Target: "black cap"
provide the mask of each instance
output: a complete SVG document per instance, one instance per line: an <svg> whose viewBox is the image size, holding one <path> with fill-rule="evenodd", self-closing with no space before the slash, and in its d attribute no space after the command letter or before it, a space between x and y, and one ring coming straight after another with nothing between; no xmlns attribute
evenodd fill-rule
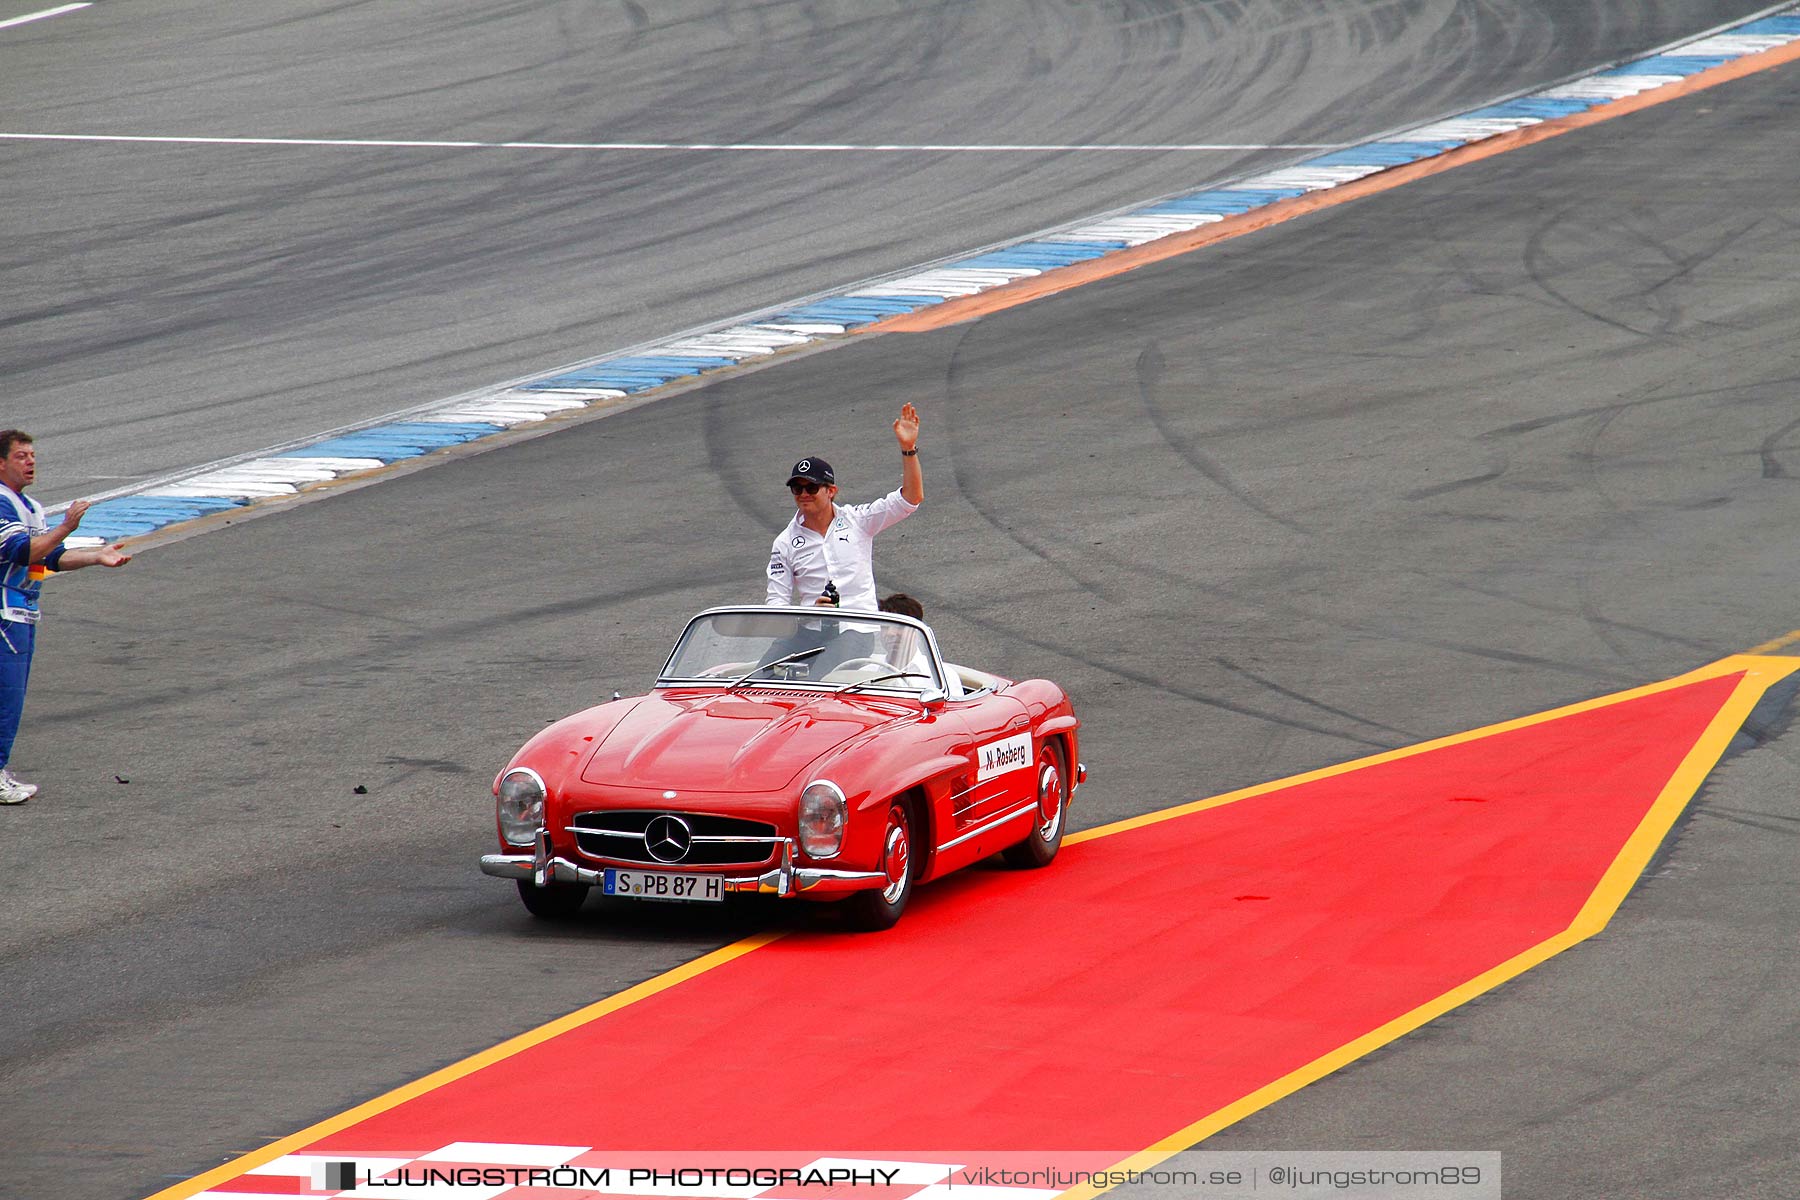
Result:
<svg viewBox="0 0 1800 1200"><path fill-rule="evenodd" d="M813 481L823 485L835 486L835 475L829 463L819 457L809 457L798 461L794 466L788 482L804 479Z"/></svg>

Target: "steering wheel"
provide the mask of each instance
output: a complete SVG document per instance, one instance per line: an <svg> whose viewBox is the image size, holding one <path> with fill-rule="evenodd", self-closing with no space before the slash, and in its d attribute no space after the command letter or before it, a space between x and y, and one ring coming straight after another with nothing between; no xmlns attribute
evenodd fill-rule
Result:
<svg viewBox="0 0 1800 1200"><path fill-rule="evenodd" d="M872 656L864 656L846 660L833 667L831 672L832 676L843 671L870 668L893 670L893 665L883 658Z"/></svg>

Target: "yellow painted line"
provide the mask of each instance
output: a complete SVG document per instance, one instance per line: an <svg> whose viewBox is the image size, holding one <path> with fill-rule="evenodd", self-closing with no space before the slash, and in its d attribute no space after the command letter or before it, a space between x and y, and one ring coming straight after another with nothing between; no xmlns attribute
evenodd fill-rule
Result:
<svg viewBox="0 0 1800 1200"><path fill-rule="evenodd" d="M1744 670L1746 676L1683 763L1570 930L1166 1138L1120 1165L1137 1168L1158 1162L1543 961L1602 928L1674 820L1765 690L1800 667L1800 659L1746 654L1723 659L1676 678L1178 806L1067 836L1067 845L1108 836L1305 783L1619 703L1695 682ZM146 1200L185 1200L342 1130L691 979L781 939L783 932L753 935L497 1045L150 1196ZM1099 1191L1078 1189L1063 1194L1073 1197L1097 1195Z"/></svg>
<svg viewBox="0 0 1800 1200"><path fill-rule="evenodd" d="M1116 1164L1112 1170L1144 1170L1202 1142L1206 1138L1351 1063L1600 932L1610 920L1669 831L1767 690L1800 668L1800 658L1736 655L1678 678L1513 722L1508 722L1389 755L1376 756L1351 765L1366 765L1618 703L1696 681L1744 671L1745 675L1670 778L1569 927L1490 970L1189 1125ZM1086 1200L1111 1189L1086 1184L1060 1193L1059 1200ZM1295 777L1284 786L1341 772L1333 769ZM1146 822L1122 822L1104 829L1114 832ZM1189 812L1216 805L1212 800L1182 807ZM1262 794L1272 787L1246 788L1246 794ZM1216 803L1242 798L1245 793L1234 793Z"/></svg>
<svg viewBox="0 0 1800 1200"><path fill-rule="evenodd" d="M1800 641L1800 629L1782 635L1778 637L1741 652L1748 655L1763 655L1772 654L1793 644Z"/></svg>
<svg viewBox="0 0 1800 1200"><path fill-rule="evenodd" d="M1126 272L1458 167L1653 106L1800 59L1800 40L1732 60L1675 82L1470 144L1336 186L1278 202L1204 226L981 292L880 320L862 328L859 333L926 332L949 327Z"/></svg>
<svg viewBox="0 0 1800 1200"><path fill-rule="evenodd" d="M753 935L504 1042L231 1161L194 1178L155 1193L146 1200L185 1200L219 1183L226 1182L368 1118L381 1114L409 1101L734 960L785 936L780 932Z"/></svg>

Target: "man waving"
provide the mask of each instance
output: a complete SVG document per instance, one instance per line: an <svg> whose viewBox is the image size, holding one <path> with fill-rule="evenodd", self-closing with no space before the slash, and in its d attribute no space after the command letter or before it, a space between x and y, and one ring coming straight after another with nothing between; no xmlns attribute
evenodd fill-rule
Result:
<svg viewBox="0 0 1800 1200"><path fill-rule="evenodd" d="M903 464L900 488L869 504L835 504L838 489L831 465L815 455L796 462L787 482L796 507L795 515L773 542L768 570L766 603L773 605L838 604L847 609L877 611L879 600L871 567L874 535L912 514L923 500L922 472L918 458L919 416L913 404L905 403L893 426Z"/></svg>

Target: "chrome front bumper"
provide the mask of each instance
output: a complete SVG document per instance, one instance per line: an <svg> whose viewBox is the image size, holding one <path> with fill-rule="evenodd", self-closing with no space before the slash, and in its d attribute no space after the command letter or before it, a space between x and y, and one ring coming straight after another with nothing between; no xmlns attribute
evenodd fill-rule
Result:
<svg viewBox="0 0 1800 1200"><path fill-rule="evenodd" d="M784 897L844 893L884 886L888 882L884 873L847 871L795 866L793 840L784 838L777 866L753 875L722 875L723 889L729 893L758 893ZM550 852L548 833L540 830L533 854L484 854L479 862L482 872L491 876L532 881L541 887L555 882L600 886L604 881L604 869L587 867ZM620 869L645 870L681 869L678 863L667 866L634 866Z"/></svg>

